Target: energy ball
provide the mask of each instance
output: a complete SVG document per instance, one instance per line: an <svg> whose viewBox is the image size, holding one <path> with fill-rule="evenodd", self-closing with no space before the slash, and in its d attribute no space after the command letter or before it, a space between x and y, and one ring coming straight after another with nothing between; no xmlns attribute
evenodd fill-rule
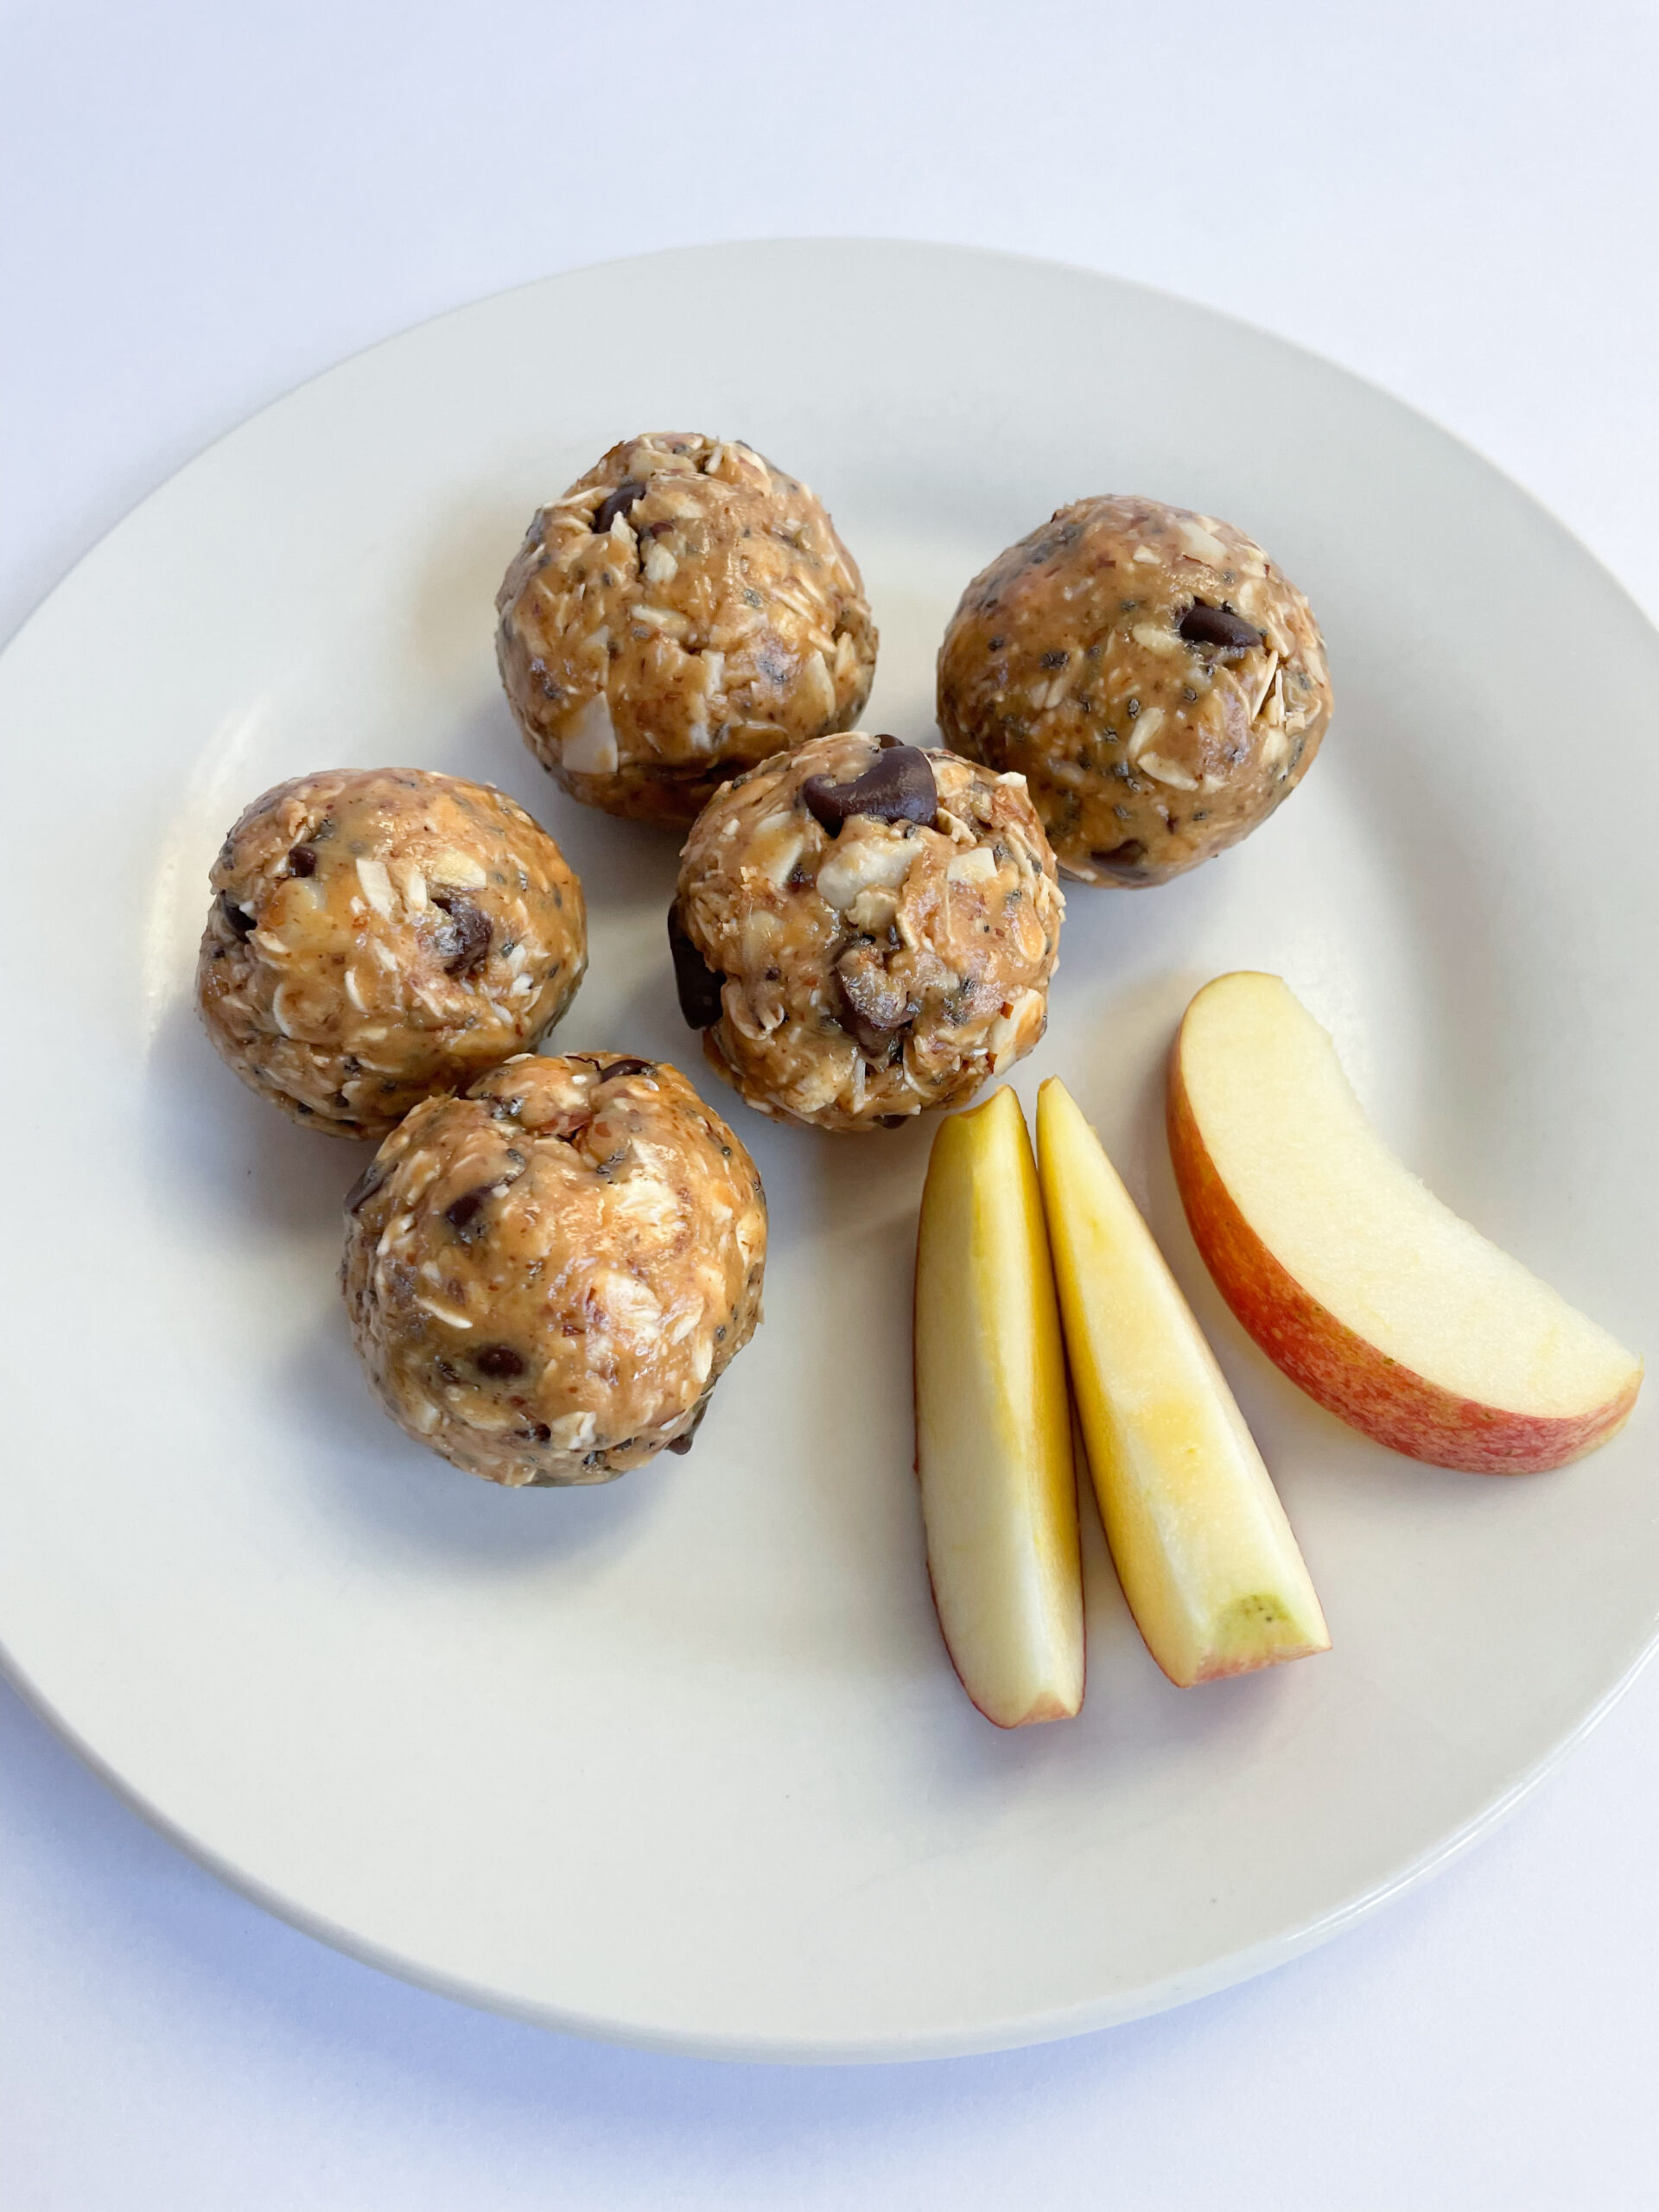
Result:
<svg viewBox="0 0 1659 2212"><path fill-rule="evenodd" d="M1332 715L1332 696L1320 632L1306 599L1243 532L1216 518L1137 497L1081 500L1007 550L969 585L946 632L938 658L938 715L947 743L995 768L1023 770L1063 871L1089 882L1136 887L1160 884L1236 842L1274 811L1310 766Z"/></svg>
<svg viewBox="0 0 1659 2212"><path fill-rule="evenodd" d="M279 785L252 802L231 830L211 872L213 897L198 958L197 1001L214 1048L247 1085L310 1127L352 1138L382 1137L415 1105L437 1092L456 1090L533 1041L565 1012L586 968L585 907L581 885L554 842L518 805L491 787L414 769L321 772Z"/></svg>
<svg viewBox="0 0 1659 2212"><path fill-rule="evenodd" d="M721 780L803 741L855 726L870 691L878 641L856 567L815 495L744 445L693 435L655 434L616 445L554 505L537 512L498 594L498 657L506 694L528 747L574 798L611 812L676 825L690 823Z"/></svg>
<svg viewBox="0 0 1659 2212"><path fill-rule="evenodd" d="M718 1378L758 1325L766 1242L766 1209L759 1174L743 1146L671 1065L603 1052L562 1058L518 1057L486 1075L463 1096L428 1099L403 1120L348 1196L342 1282L357 1348L374 1391L401 1428L460 1468L509 1487L602 1483L668 1449L686 1450Z"/></svg>
<svg viewBox="0 0 1659 2212"><path fill-rule="evenodd" d="M1043 1034L1064 906L1052 854L1020 774L998 774L944 751L920 751L887 737L854 733L818 739L728 784L700 816L685 846L669 930L682 1007L715 1067L760 1111L837 1133L897 1124L922 1109L956 1105L1033 1048Z"/></svg>

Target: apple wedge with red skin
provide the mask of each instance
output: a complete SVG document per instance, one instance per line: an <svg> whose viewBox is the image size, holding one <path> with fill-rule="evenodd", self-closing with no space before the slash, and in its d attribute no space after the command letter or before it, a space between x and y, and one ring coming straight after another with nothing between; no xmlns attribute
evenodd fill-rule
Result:
<svg viewBox="0 0 1659 2212"><path fill-rule="evenodd" d="M1076 1483L1064 1352L1041 1200L1029 1136L1015 1093L1004 1087L985 1103L943 1122L934 1140L921 1207L917 1259L914 1338L917 1454L931 1592L947 1649L968 1696L987 1719L1003 1729L1075 1715L1084 1696L1084 1627Z"/></svg>
<svg viewBox="0 0 1659 2212"><path fill-rule="evenodd" d="M1244 971L1217 977L1188 1007L1172 1056L1167 1100L1169 1142L1175 1176L1196 1244L1227 1304L1262 1350L1300 1389L1356 1428L1407 1456L1452 1468L1501 1474L1548 1470L1580 1458L1611 1437L1630 1414L1643 1377L1643 1363L1437 1199L1382 1144L1343 1072L1331 1039L1279 976Z"/></svg>

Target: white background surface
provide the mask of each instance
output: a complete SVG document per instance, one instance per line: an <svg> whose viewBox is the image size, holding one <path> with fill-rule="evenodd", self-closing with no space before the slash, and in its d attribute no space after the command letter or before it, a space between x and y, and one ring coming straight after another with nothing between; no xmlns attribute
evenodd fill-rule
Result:
<svg viewBox="0 0 1659 2212"><path fill-rule="evenodd" d="M557 268L698 238L820 232L937 236L1051 254L1179 289L1310 344L1421 404L1527 482L1658 612L1659 200L1650 164L1659 27L1643 6L1151 9L956 6L522 8L510 13L334 0L327 8L0 6L0 632L9 632L92 540L210 438L340 355L445 307ZM0 2204L12 2208L345 2208L1000 2206L1013 2202L1255 2206L1649 2206L1659 2191L1653 1837L1659 1829L1659 1673L1655 1671L1496 1840L1360 1932L1264 1981L1160 2020L1046 2050L900 2069L772 2073L589 2048L461 2010L381 1979L268 1921L148 1834L7 1694L3 1698ZM845 302L800 343L880 345ZM645 302L623 343L672 350Z"/></svg>

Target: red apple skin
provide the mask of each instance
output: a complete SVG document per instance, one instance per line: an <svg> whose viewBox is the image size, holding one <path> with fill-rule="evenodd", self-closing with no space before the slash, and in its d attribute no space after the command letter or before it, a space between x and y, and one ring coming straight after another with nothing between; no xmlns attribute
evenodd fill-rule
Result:
<svg viewBox="0 0 1659 2212"><path fill-rule="evenodd" d="M1614 1401L1574 1419L1514 1414L1458 1396L1382 1353L1329 1313L1295 1281L1251 1228L1217 1173L1204 1143L1182 1079L1179 1037L1171 1062L1167 1096L1168 1137L1175 1178L1194 1241L1215 1282L1237 1319L1271 1360L1306 1394L1357 1430L1405 1456L1449 1468L1481 1473L1511 1474L1550 1471L1580 1457L1610 1439L1626 1421L1636 1402L1640 1376Z"/></svg>

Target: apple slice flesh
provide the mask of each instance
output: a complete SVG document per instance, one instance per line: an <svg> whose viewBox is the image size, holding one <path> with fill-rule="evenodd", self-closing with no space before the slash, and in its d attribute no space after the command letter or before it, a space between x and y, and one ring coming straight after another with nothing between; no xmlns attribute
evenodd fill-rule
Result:
<svg viewBox="0 0 1659 2212"><path fill-rule="evenodd" d="M1331 1039L1278 976L1243 971L1217 978L1198 994L1186 1012L1173 1057L1168 1102L1171 1157L1194 1239L1225 1300L1261 1347L1301 1389L1357 1428L1406 1455L1453 1468L1506 1473L1555 1468L1605 1442L1628 1418L1642 1381L1642 1363L1439 1201L1382 1144L1343 1072Z"/></svg>
<svg viewBox="0 0 1659 2212"><path fill-rule="evenodd" d="M1036 1168L1017 1096L1005 1087L982 1105L945 1120L934 1139L921 1208L916 1277L915 1358L918 1465L933 1599L950 1659L974 1705L1002 1728L1075 1715L1084 1695L1084 1634L1076 1484L1063 1348Z"/></svg>
<svg viewBox="0 0 1659 2212"><path fill-rule="evenodd" d="M1038 1140L1041 1180L1074 1395L1109 1548L1129 1606L1152 1656L1173 1681L1185 1687L1328 1649L1331 1638L1309 1573L1268 1471L1210 1348L1151 1234L1094 1133L1060 1082L1051 1078L1039 1092Z"/></svg>

